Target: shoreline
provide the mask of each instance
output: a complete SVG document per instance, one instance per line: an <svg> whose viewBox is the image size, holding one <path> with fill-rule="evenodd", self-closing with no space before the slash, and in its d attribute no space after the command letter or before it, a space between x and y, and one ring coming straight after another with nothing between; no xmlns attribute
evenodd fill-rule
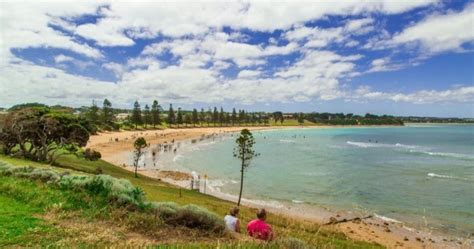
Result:
<svg viewBox="0 0 474 249"><path fill-rule="evenodd" d="M259 130L296 129L354 128L371 127L395 127L393 126L261 126L255 127L207 127L138 131L108 132L92 136L87 146L102 153L102 159L131 171L133 171L133 167L124 167L123 159L118 155L128 153L133 149L132 145L133 137L142 136L151 144L188 141L210 135L222 135L233 132L237 132L244 128L254 131ZM458 248L464 246L472 246L473 242L468 240L463 241L458 238L414 229L406 226L401 222L375 214L374 217L326 226L328 228L342 232L347 236L353 239L375 242L390 248L400 247L411 248ZM359 217L365 217L368 213L354 210L348 211L334 211L321 207L315 207L305 204L287 203L277 206L269 207L268 202L256 200L243 199L243 204L252 207L265 207L271 212L293 218L322 224L326 223L331 219L341 220ZM149 177L162 180L173 185L183 187L189 186L189 180L176 179L169 169L165 174L161 171L146 169L139 169L140 173ZM211 187L207 187L206 194L230 201L235 201L235 196L217 191L213 191Z"/></svg>

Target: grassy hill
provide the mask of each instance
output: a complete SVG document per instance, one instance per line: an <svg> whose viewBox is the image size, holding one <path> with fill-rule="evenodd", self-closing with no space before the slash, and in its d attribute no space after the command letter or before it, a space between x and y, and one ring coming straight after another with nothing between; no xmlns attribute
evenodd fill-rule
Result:
<svg viewBox="0 0 474 249"><path fill-rule="evenodd" d="M73 245L143 245L163 244L174 245L178 244L184 247L213 247L225 245L244 248L261 247L261 245L245 236L236 238L226 233L221 234L199 229L169 225L162 222L150 223L149 214L147 210L136 210L132 212L112 205L99 198L83 192L59 188L34 180L1 175L0 180L0 246L17 245ZM211 196L188 190L181 190L158 180L142 176L135 178L131 172L103 161L89 161L71 156L63 156L54 167L47 165L0 155L0 162L17 167L26 166L43 169L50 169L56 172L91 176L98 172L120 179L126 179L144 191L147 201L166 202L173 202L179 205L193 204L204 208L222 218L234 204ZM310 247L325 248L380 248L378 245L350 240L342 234L323 228L316 224L278 215L270 214L267 220L273 227L280 241L266 246L275 247L292 248L292 241L296 239L303 241ZM256 209L242 206L240 216L243 226L255 216ZM77 202L82 203L87 201L88 205L77 205ZM70 207L59 206L58 202Z"/></svg>

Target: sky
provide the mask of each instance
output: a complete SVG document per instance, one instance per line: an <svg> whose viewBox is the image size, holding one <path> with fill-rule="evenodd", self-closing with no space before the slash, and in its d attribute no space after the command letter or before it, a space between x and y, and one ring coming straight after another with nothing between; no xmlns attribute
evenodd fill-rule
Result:
<svg viewBox="0 0 474 249"><path fill-rule="evenodd" d="M157 99L165 109L171 102L175 107L192 108L224 107L227 111L234 107L254 111L374 113L381 114L450 117L474 117L474 1L415 0L411 1L284 1L275 2L263 1L0 1L0 108L28 102L74 106L90 105L95 100L100 106L104 98L110 99L114 107L131 108L136 99L144 106Z"/></svg>

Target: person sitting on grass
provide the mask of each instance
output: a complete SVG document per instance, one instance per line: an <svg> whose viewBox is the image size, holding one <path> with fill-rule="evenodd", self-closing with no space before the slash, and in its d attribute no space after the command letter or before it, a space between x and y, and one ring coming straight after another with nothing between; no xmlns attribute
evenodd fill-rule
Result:
<svg viewBox="0 0 474 249"><path fill-rule="evenodd" d="M257 219L255 219L249 222L247 226L248 235L254 238L261 240L269 241L273 240L273 232L271 226L266 223L265 221L267 216L266 211L265 209L260 209L257 213Z"/></svg>
<svg viewBox="0 0 474 249"><path fill-rule="evenodd" d="M229 214L224 217L224 221L228 230L238 233L240 233L240 222L238 218L239 210L239 208L238 207L234 207L230 209Z"/></svg>

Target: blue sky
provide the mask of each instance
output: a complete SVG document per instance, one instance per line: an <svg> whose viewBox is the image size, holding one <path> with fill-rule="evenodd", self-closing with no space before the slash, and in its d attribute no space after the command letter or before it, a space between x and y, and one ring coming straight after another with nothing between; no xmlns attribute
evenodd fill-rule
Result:
<svg viewBox="0 0 474 249"><path fill-rule="evenodd" d="M94 100L100 102L106 97L117 107L131 107L136 99L144 105L156 99L165 107L170 103L184 108L222 106L228 110L233 107L257 111L312 112L342 112L405 115L474 117L474 51L474 3L467 1L381 1L364 2L350 1L316 1L310 4L297 1L292 1L269 4L251 1L219 2L158 2L86 1L77 2L57 1L46 3L2 1L0 48L0 106L5 107L24 102L37 102L75 106L88 105Z"/></svg>

